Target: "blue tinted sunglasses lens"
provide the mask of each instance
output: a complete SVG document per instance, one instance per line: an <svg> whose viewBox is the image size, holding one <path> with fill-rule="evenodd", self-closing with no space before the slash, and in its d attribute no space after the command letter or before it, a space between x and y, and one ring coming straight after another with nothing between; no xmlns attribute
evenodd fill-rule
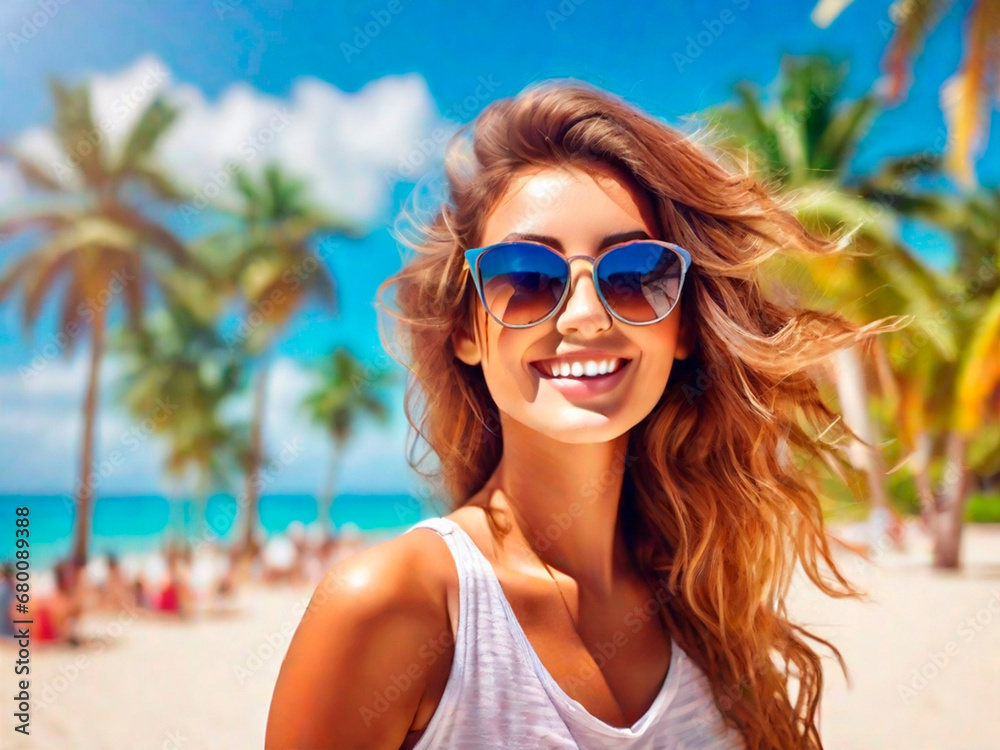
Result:
<svg viewBox="0 0 1000 750"><path fill-rule="evenodd" d="M597 272L601 292L610 308L624 320L635 323L651 322L665 317L675 305L679 297L683 272L683 263L679 254L667 247L654 243L636 241L611 250L599 259Z"/></svg>
<svg viewBox="0 0 1000 750"><path fill-rule="evenodd" d="M564 259L552 251L542 246L525 243L503 243L492 248L481 256L479 262L480 281L487 307L496 318L507 324L518 325L528 325L540 321L553 311L563 294L568 279L568 265Z"/></svg>

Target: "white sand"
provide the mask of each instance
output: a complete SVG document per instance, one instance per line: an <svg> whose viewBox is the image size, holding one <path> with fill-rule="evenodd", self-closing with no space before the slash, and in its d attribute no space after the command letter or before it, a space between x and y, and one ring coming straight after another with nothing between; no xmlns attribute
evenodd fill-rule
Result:
<svg viewBox="0 0 1000 750"><path fill-rule="evenodd" d="M806 587L796 586L791 603L793 616L840 647L851 671L853 689L849 690L833 658L827 659L822 728L825 745L832 750L874 749L939 750L996 750L1000 742L1000 527L967 527L963 553L967 568L956 576L929 571L926 540L915 539L909 554L884 553L876 566L858 566L848 560L846 571L878 600L870 604L826 599ZM169 750L204 748L261 748L272 689L289 639L311 592L311 587L243 590L238 601L243 613L230 618L190 623L89 617L83 630L106 639L106 647L32 648L31 694L33 703L30 739L13 733L12 648L0 645L0 684L5 704L0 712L0 746L7 748L113 748ZM914 679L913 670L923 669L928 677ZM914 691L901 696L901 685Z"/></svg>

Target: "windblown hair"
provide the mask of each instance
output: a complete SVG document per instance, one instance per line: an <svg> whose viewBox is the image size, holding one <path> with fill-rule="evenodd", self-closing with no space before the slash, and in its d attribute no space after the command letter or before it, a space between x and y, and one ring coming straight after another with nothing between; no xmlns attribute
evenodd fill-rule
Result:
<svg viewBox="0 0 1000 750"><path fill-rule="evenodd" d="M491 104L451 140L444 165L448 195L416 235L414 256L378 288L377 304L400 322L401 362L411 373L405 396L406 417L440 464L427 473L410 457L411 466L433 481L455 509L484 486L504 451L499 415L479 366L468 366L455 357L450 338L457 329L471 330L478 300L463 264L463 250L478 246L485 221L516 175L529 168L607 166L632 180L651 200L664 238L687 249L693 258L682 296L683 325L694 327L696 346L688 359L676 361L657 407L630 432L620 515L633 560L654 591L668 588L661 614L672 636L709 678L718 708L751 748L822 748L817 719L823 681L821 660L806 638L832 649L846 675L846 665L837 647L788 620L785 599L797 564L827 596L862 596L837 568L828 545L820 500L818 463L842 472L845 443L858 438L822 398L820 383L829 355L898 325L889 318L860 327L839 316L768 298L760 283L760 268L768 258L782 252L821 255L844 251L842 237L812 235L796 218L788 199L720 153L604 91L576 81L548 81ZM395 286L395 311L383 305L383 294ZM825 563L835 580L824 579L820 564ZM793 678L799 683L794 702L789 684Z"/></svg>

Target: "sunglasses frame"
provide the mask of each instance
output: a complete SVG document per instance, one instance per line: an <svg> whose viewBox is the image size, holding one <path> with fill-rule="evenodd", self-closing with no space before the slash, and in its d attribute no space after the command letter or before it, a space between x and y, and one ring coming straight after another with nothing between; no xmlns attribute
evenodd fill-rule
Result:
<svg viewBox="0 0 1000 750"><path fill-rule="evenodd" d="M483 247L470 249L464 252L465 264L471 275L479 298L489 315L502 326L515 329L529 328L541 324L556 315L562 308L568 299L572 283L572 270L570 262L574 259L583 259L591 262L591 274L596 292L605 310L614 318L625 324L639 326L650 325L660 322L670 315L680 300L686 276L692 263L690 253L676 244L660 240L646 239L632 239L610 246L602 251L596 258L585 255L566 256L545 243L529 240L517 240L497 243ZM560 298L549 313L537 321L526 324L513 324L502 321L495 315L486 302L481 282L480 262L483 255L493 249L512 245L531 245L543 248L554 254L567 264L567 282ZM614 250L634 244L652 244L665 247L675 253L680 259L682 265L677 298L666 313L652 321L636 322L626 320L612 309L601 290L600 281L597 274L600 262Z"/></svg>

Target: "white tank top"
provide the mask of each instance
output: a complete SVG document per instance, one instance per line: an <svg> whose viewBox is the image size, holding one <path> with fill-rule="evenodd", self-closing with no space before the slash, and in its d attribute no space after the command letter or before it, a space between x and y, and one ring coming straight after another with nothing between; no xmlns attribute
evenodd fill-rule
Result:
<svg viewBox="0 0 1000 750"><path fill-rule="evenodd" d="M448 518L436 517L420 521L407 529L431 528L443 537L455 559L459 582L459 611L453 661L441 701L414 750L501 750L743 750L745 745L737 730L727 727L712 699L709 681L678 645L673 642L667 675L655 700L644 715L629 728L617 728L597 718L564 691L544 667L519 624L490 563L463 528Z"/></svg>

